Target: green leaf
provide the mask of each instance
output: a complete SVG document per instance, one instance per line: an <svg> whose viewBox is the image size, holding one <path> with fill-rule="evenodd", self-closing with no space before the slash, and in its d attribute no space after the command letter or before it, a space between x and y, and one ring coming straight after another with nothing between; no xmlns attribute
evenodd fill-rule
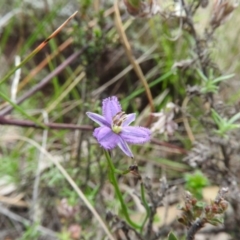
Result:
<svg viewBox="0 0 240 240"><path fill-rule="evenodd" d="M219 114L213 109L211 109L213 119L218 126L220 126L223 122L223 120Z"/></svg>
<svg viewBox="0 0 240 240"><path fill-rule="evenodd" d="M127 104L133 99L138 96L142 93L145 92L145 89L142 87L136 90L132 93L124 98L121 102L121 106L122 105L124 106L126 104ZM149 87L152 88L159 83L163 81L172 75L174 74L172 73L174 72L170 71L166 73L165 74L158 78L153 81L150 82L152 83L149 83Z"/></svg>
<svg viewBox="0 0 240 240"><path fill-rule="evenodd" d="M203 80L206 82L208 81L208 79L198 68L197 71L198 73L202 79Z"/></svg>
<svg viewBox="0 0 240 240"><path fill-rule="evenodd" d="M220 225L218 224L223 224L224 222L224 221L223 217L216 217L214 218L206 220L209 221L207 222L215 226Z"/></svg>
<svg viewBox="0 0 240 240"><path fill-rule="evenodd" d="M179 170L181 171L184 170L184 171L189 170L189 166L183 163L181 163L167 159L161 158L157 158L153 160L155 162L161 165L167 166L167 167Z"/></svg>
<svg viewBox="0 0 240 240"><path fill-rule="evenodd" d="M168 240L178 240L176 236L171 232L170 232L168 236Z"/></svg>
<svg viewBox="0 0 240 240"><path fill-rule="evenodd" d="M208 185L209 185L208 179L203 174L201 171L198 170L191 174L184 174L184 178L186 181L185 185L186 189L192 193L197 199L202 199L202 189Z"/></svg>
<svg viewBox="0 0 240 240"><path fill-rule="evenodd" d="M140 6L141 2L140 0L129 0L128 2L134 7L138 8Z"/></svg>
<svg viewBox="0 0 240 240"><path fill-rule="evenodd" d="M229 74L231 75L221 76L213 80L213 83L217 83L228 79L233 77L235 74Z"/></svg>
<svg viewBox="0 0 240 240"><path fill-rule="evenodd" d="M229 120L228 122L231 124L235 122L239 119L240 119L240 112L236 114L230 119Z"/></svg>
<svg viewBox="0 0 240 240"><path fill-rule="evenodd" d="M27 114L21 107L10 100L4 93L0 92L0 96L11 105L13 106L15 110L19 112L28 119L34 122L35 124L40 126L44 128L45 129L47 129L47 126L46 126L42 123L37 120L33 117Z"/></svg>

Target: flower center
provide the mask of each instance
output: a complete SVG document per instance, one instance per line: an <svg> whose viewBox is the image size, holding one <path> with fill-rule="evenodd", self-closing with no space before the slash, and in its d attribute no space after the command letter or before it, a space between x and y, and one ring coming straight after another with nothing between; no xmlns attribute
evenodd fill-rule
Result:
<svg viewBox="0 0 240 240"><path fill-rule="evenodd" d="M125 113L126 112L119 112L113 117L112 122L112 131L117 134L121 132L122 128L122 123L126 120L127 116Z"/></svg>

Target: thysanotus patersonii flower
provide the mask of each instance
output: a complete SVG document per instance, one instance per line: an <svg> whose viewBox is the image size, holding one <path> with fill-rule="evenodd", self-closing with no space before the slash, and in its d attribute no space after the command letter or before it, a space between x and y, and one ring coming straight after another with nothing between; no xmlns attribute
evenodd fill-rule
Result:
<svg viewBox="0 0 240 240"><path fill-rule="evenodd" d="M94 130L93 135L97 140L101 146L105 149L109 150L114 148L117 146L128 156L133 158L133 155L127 143L132 144L141 144L150 141L150 134L151 134L150 130L144 127L128 126L134 121L136 117L136 113L126 114L123 112L120 104L116 96L111 97L107 98L102 101L102 116L98 114L90 112L86 113L88 117L100 125L101 126Z"/></svg>

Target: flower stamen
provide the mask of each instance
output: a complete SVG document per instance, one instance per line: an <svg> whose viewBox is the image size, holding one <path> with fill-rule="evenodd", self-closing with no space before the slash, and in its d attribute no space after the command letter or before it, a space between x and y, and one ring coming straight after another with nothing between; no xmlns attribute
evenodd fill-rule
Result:
<svg viewBox="0 0 240 240"><path fill-rule="evenodd" d="M113 117L112 122L112 128L113 132L117 134L121 132L122 128L123 121L124 122L127 118L127 114L126 116L125 112L121 111L122 112L119 112Z"/></svg>
<svg viewBox="0 0 240 240"><path fill-rule="evenodd" d="M126 120L127 116L125 113L126 112L120 111L122 112L119 112L113 117L112 122L113 120L113 125L121 126L124 121Z"/></svg>

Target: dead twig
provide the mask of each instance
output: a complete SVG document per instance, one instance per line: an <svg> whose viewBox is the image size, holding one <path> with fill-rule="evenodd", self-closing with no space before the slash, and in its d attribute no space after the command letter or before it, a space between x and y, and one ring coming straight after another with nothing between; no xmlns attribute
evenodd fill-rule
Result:
<svg viewBox="0 0 240 240"><path fill-rule="evenodd" d="M43 129L43 127L34 123L35 122L24 120L8 119L2 116L0 116L0 125L9 125L22 127L31 128ZM93 127L89 125L81 125L81 126L73 124L67 124L61 123L63 124L55 123L45 123L44 125L49 128L52 129L60 129L79 130L84 130L89 131L93 130Z"/></svg>

